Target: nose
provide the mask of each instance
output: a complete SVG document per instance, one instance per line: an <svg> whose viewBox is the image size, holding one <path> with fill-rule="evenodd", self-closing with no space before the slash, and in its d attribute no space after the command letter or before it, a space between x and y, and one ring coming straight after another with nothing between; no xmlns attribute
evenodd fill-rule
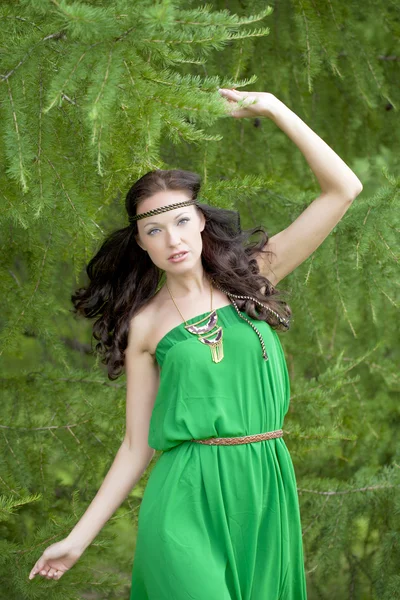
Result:
<svg viewBox="0 0 400 600"><path fill-rule="evenodd" d="M169 231L171 232L167 232L167 243L169 247L173 248L180 245L180 242L181 238L179 232L175 231Z"/></svg>

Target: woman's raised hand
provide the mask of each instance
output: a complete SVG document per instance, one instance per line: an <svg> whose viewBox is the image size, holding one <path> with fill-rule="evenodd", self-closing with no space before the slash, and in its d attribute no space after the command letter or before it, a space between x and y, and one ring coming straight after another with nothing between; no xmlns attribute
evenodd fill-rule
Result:
<svg viewBox="0 0 400 600"><path fill-rule="evenodd" d="M261 116L270 117L272 108L277 101L277 99L273 94L265 92L241 92L234 89L225 89L221 88L218 91L223 98L227 100L227 109L229 114L236 118Z"/></svg>
<svg viewBox="0 0 400 600"><path fill-rule="evenodd" d="M48 579L53 579L57 580L61 578L64 573L74 565L83 553L84 550L81 549L72 544L67 537L59 542L53 544L47 547L32 569L29 575L29 579L33 579L36 575L40 575Z"/></svg>

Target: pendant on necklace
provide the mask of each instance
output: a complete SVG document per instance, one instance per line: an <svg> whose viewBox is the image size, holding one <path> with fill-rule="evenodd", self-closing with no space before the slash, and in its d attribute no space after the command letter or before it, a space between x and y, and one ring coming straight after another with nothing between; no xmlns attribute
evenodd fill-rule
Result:
<svg viewBox="0 0 400 600"><path fill-rule="evenodd" d="M197 340L210 347L213 362L218 363L224 358L223 345L223 332L222 327L218 327L216 331L209 333L216 325L218 320L218 316L216 310L213 310L210 314L197 322L189 325L185 325L186 330L191 333L198 336ZM207 322L202 325L200 324L205 321ZM203 334L203 338L199 336ZM208 339L211 336L215 337Z"/></svg>

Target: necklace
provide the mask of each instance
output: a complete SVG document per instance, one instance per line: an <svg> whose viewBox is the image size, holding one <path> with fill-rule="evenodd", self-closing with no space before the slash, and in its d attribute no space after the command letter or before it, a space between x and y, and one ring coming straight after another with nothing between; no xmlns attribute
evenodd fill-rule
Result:
<svg viewBox="0 0 400 600"><path fill-rule="evenodd" d="M218 318L217 311L212 309L213 288L211 282L210 284L211 306L209 314L193 324L188 324L178 307L166 281L166 286L173 301L185 324L185 328L190 334L197 335L197 339L202 343L209 346L213 362L218 363L224 358L223 345L223 332L222 327L218 326L216 331L211 331L217 326Z"/></svg>
<svg viewBox="0 0 400 600"><path fill-rule="evenodd" d="M233 298L244 299L248 299L253 301L258 305L266 309L273 314L287 330L290 326L290 320L283 318L275 311L252 296L244 295L239 295L228 291L222 288L220 284L211 277L211 281L210 285L211 291L211 310L210 314L192 325L188 325L176 304L174 299L167 285L168 290L175 305L183 320L186 324L185 329L191 333L198 335L198 340L209 346L211 350L212 358L214 362L219 362L224 358L222 340L223 332L221 327L218 327L217 331L210 334L216 336L211 340L206 339L206 336L200 337L200 334L208 332L216 326L218 316L215 310L212 310L212 285L214 285L222 292L228 296L235 309L238 316L249 324L258 337L262 348L262 354L265 361L269 360L264 340L258 328L247 317L242 314ZM207 324L198 326L205 320Z"/></svg>

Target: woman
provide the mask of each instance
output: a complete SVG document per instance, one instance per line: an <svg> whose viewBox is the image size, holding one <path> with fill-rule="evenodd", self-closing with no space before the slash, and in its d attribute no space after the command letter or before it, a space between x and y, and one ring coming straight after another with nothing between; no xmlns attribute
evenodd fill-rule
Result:
<svg viewBox="0 0 400 600"><path fill-rule="evenodd" d="M77 313L96 318L94 334L112 380L127 369L126 434L115 459L97 495L67 538L48 547L33 567L30 578L37 574L57 580L75 563L142 476L157 449L163 451L151 473L140 508L138 533L132 575L131 600L232 600L305 600L306 590L300 517L295 475L281 427L289 407L290 387L287 369L277 330L288 330L292 311L275 288L279 281L310 256L339 221L363 187L357 177L323 140L273 94L218 90L226 99L227 112L236 118L258 115L271 118L300 148L321 185L321 194L291 225L269 239L262 227L242 233L236 212L199 203L200 179L195 173L177 170L149 172L135 183L125 197L130 226L111 234L87 267L90 284L72 297ZM260 231L264 237L258 245L247 243L248 237Z"/></svg>

